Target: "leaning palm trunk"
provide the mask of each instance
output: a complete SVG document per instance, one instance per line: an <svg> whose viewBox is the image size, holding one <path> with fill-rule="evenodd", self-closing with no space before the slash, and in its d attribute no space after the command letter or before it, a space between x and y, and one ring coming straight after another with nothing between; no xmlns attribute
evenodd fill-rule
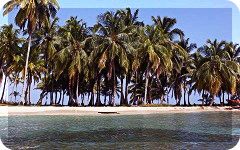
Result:
<svg viewBox="0 0 240 150"><path fill-rule="evenodd" d="M0 103L3 103L3 100L5 92L6 85L7 77L5 76L3 89Z"/></svg>
<svg viewBox="0 0 240 150"><path fill-rule="evenodd" d="M147 68L146 75L146 79L145 88L144 99L143 103L144 105L147 104L147 95L148 89L149 75L149 71L150 63L148 63Z"/></svg>
<svg viewBox="0 0 240 150"><path fill-rule="evenodd" d="M144 99L143 104L145 105L147 102L147 97L148 87L149 77L148 73L149 75L148 70L146 76L145 90Z"/></svg>
<svg viewBox="0 0 240 150"><path fill-rule="evenodd" d="M32 38L31 40L32 37L30 33L29 38L28 45L28 49L27 54L25 67L24 76L23 80L24 80L22 92L21 100L22 104L23 102L26 106L27 102L26 95L25 94L27 93L24 92L26 87L26 81L28 70L27 71L28 67L28 64L30 52L31 46L31 42Z"/></svg>

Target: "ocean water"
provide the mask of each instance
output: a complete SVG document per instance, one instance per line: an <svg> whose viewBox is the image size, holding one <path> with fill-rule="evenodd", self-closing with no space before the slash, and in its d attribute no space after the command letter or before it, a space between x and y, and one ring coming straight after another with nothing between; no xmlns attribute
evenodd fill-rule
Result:
<svg viewBox="0 0 240 150"><path fill-rule="evenodd" d="M117 115L83 116L22 116L0 117L0 135L3 142L9 149L91 149L104 149L102 150L111 149L147 149L151 150L158 149L192 149L205 150L210 149L223 150L232 148L238 142L240 135L240 112L204 112L202 113L182 113L139 115L131 115L127 116Z"/></svg>

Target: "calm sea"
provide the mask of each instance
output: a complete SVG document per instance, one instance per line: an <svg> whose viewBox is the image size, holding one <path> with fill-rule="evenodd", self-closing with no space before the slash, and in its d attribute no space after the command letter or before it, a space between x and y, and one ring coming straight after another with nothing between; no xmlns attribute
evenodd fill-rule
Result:
<svg viewBox="0 0 240 150"><path fill-rule="evenodd" d="M0 117L0 134L3 142L9 149L91 149L104 149L102 150L111 149L147 149L151 150L158 149L201 149L205 150L209 149L214 150L229 149L236 145L240 136L240 112L205 112L203 113L183 113L140 115L134 115L124 116L120 115L86 116L22 116Z"/></svg>

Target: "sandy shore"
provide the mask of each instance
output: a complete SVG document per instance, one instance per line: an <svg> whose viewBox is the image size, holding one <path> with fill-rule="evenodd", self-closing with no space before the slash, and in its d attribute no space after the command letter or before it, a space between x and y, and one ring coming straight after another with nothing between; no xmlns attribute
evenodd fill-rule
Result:
<svg viewBox="0 0 240 150"><path fill-rule="evenodd" d="M80 115L78 116L87 115L127 115L146 114L167 113L185 113L198 112L219 111L229 111L240 112L240 109L236 109L228 110L232 107L50 107L52 106L44 107L36 107L30 106L32 107L12 106L0 106L0 116L5 116L26 115Z"/></svg>

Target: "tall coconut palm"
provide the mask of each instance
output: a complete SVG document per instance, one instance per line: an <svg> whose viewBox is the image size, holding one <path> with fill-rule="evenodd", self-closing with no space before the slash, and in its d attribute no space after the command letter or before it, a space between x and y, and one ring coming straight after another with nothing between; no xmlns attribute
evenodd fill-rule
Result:
<svg viewBox="0 0 240 150"><path fill-rule="evenodd" d="M196 44L192 43L189 43L189 38L187 39L181 38L181 39L178 43L179 47L180 46L188 53L189 57L186 61L182 61L179 63L177 64L181 65L179 67L175 67L173 75L170 77L173 77L173 82L172 87L173 85L173 90L175 97L175 99L178 99L177 105L180 105L180 101L182 96L182 91L183 89L184 106L188 105L187 104L186 101L187 85L188 81L186 80L189 79L191 77L193 70L195 67L191 56L191 52L196 48L197 48ZM188 99L188 104L190 104L189 100Z"/></svg>
<svg viewBox="0 0 240 150"><path fill-rule="evenodd" d="M124 72L128 72L129 61L128 58L128 54L131 47L128 42L129 40L129 34L131 31L129 27L124 25L124 23L119 16L119 13L115 13L111 12L108 11L102 15L100 15L98 19L98 24L94 27L97 32L97 36L99 40L99 45L96 53L100 56L98 60L99 64L98 67L100 73L106 67L108 71L107 75L109 80L112 79L113 86L112 89L112 102L110 102L111 105L115 105L116 83L117 79L116 74L116 67L118 63L121 68L123 68Z"/></svg>
<svg viewBox="0 0 240 150"><path fill-rule="evenodd" d="M152 18L154 25L151 26L147 25L144 30L143 30L139 32L143 37L140 38L140 40L144 48L146 53L149 57L146 68L145 80L146 78L145 91L144 104L146 104L147 95L148 91L148 82L151 69L153 69L153 73L155 73L159 78L159 75L171 71L173 66L173 63L176 63L176 58L183 59L185 58L187 54L186 54L185 50L178 45L176 43L172 42L174 35L178 35L181 37L184 35L182 31L176 28L172 29L174 25L176 22L176 20L171 18L166 18L162 19L158 16L157 18L153 17Z"/></svg>
<svg viewBox="0 0 240 150"><path fill-rule="evenodd" d="M130 44L129 45L133 46L135 41L135 38L137 34L132 31L136 29L136 28L143 27L144 25L144 23L138 20L139 9L136 9L133 13L132 10L129 8L125 8L127 9L122 9L118 11L121 19L122 19L125 26L129 28L132 32L129 37L131 39L129 40ZM128 103L128 85L129 85L131 80L129 79L131 78L130 76L132 73L131 68L129 68L128 72L126 72L122 71L122 77L120 77L121 83L123 83L123 76L125 76L125 98L123 98L123 91L121 91L121 98L120 105L127 105ZM133 48L128 55L128 59L130 64L134 61L130 58L134 57L133 54L134 53ZM121 89L123 89L123 87L121 84Z"/></svg>
<svg viewBox="0 0 240 150"><path fill-rule="evenodd" d="M209 104L212 105L214 101L214 98L219 92L224 83L226 88L229 93L233 94L236 92L236 88L237 76L239 73L239 66L236 62L231 60L225 59L223 58L226 56L225 51L224 49L226 45L225 41L218 42L217 40L212 41L208 40L206 45L203 47L199 49L199 52L203 54L204 57L201 59L199 65L196 67L198 68L194 74L193 77L195 81L195 88L199 91L204 91L202 90L209 92L211 100Z"/></svg>
<svg viewBox="0 0 240 150"><path fill-rule="evenodd" d="M58 24L57 24L59 19L58 18L54 18L50 23L38 30L34 32L33 37L35 40L36 46L36 50L40 50L43 55L42 59L44 62L44 68L48 69L47 70L44 74L44 78L45 78L43 82L46 81L53 83L53 79L52 80L48 80L51 78L53 78L53 73L54 62L55 60L53 59L59 47L61 42L60 37L58 32L59 28ZM42 90L43 93L42 94L47 90L48 92L49 87L53 87L53 86L46 84L42 84L45 85L47 86L41 88L45 89L43 88L47 89L45 90ZM43 99L41 97L38 102L38 105L42 104L41 100ZM53 104L52 98L50 101L50 104ZM52 95L52 92L50 92L50 95Z"/></svg>
<svg viewBox="0 0 240 150"><path fill-rule="evenodd" d="M149 78L151 74L155 74L158 76L161 74L170 72L173 66L172 65L172 59L171 61L172 54L171 50L166 47L165 45L161 44L161 35L162 35L159 31L157 27L147 25L146 27L139 29L138 33L140 33L139 40L138 56L137 57L139 58L135 58L133 64L136 68L134 70L139 67L140 62L138 61L146 59L145 72L145 90L144 99L143 103L146 104L147 102L147 96L148 90Z"/></svg>
<svg viewBox="0 0 240 150"><path fill-rule="evenodd" d="M3 101L3 97L6 86L6 82L8 77L15 72L17 72L17 70L15 70L11 69L13 64L16 57L15 56L19 54L21 50L20 45L23 43L24 39L19 37L19 30L14 29L12 24L10 25L5 25L1 27L0 34L0 67L2 72L1 73L5 75L5 79L4 82L2 82L4 86L3 91L1 97L1 102Z"/></svg>
<svg viewBox="0 0 240 150"><path fill-rule="evenodd" d="M27 29L29 37L28 38L28 48L27 52L25 70L23 76L24 76L24 80L22 96L22 101L24 101L24 97L26 97L24 93L24 92L26 85L27 76L28 72L27 73L28 65L28 61L31 47L32 35L32 34L36 28L39 28L44 25L44 24L49 22L49 18L52 17L56 16L57 9L59 9L59 5L57 1L58 0L43 0L39 1L33 0L11 0L8 2L3 6L4 10L3 14L6 15L12 11L15 8L19 9L19 10L15 18L15 23L22 29L24 29L26 24L27 24ZM25 100L25 104L27 104L26 98Z"/></svg>
<svg viewBox="0 0 240 150"><path fill-rule="evenodd" d="M182 39L184 35L183 31L177 28L174 28L174 26L177 22L175 18L164 17L162 18L159 16L156 17L152 16L152 21L153 19L154 25L156 25L161 31L161 33L171 40L172 40L177 36L179 36L181 40Z"/></svg>
<svg viewBox="0 0 240 150"><path fill-rule="evenodd" d="M86 45L85 46L85 41L88 35L88 31L85 23L81 20L77 20L77 17L71 17L66 23L64 27L59 30L61 37L62 35L62 40L61 40L63 49L58 52L56 57L58 57L59 61L57 61L56 67L56 71L57 79L63 72L65 68L67 68L69 77L69 105L78 105L79 88L80 80L80 75L87 75L88 70L87 66L88 60L88 56L85 50L84 49ZM74 91L73 93L74 89L76 89L75 92Z"/></svg>

